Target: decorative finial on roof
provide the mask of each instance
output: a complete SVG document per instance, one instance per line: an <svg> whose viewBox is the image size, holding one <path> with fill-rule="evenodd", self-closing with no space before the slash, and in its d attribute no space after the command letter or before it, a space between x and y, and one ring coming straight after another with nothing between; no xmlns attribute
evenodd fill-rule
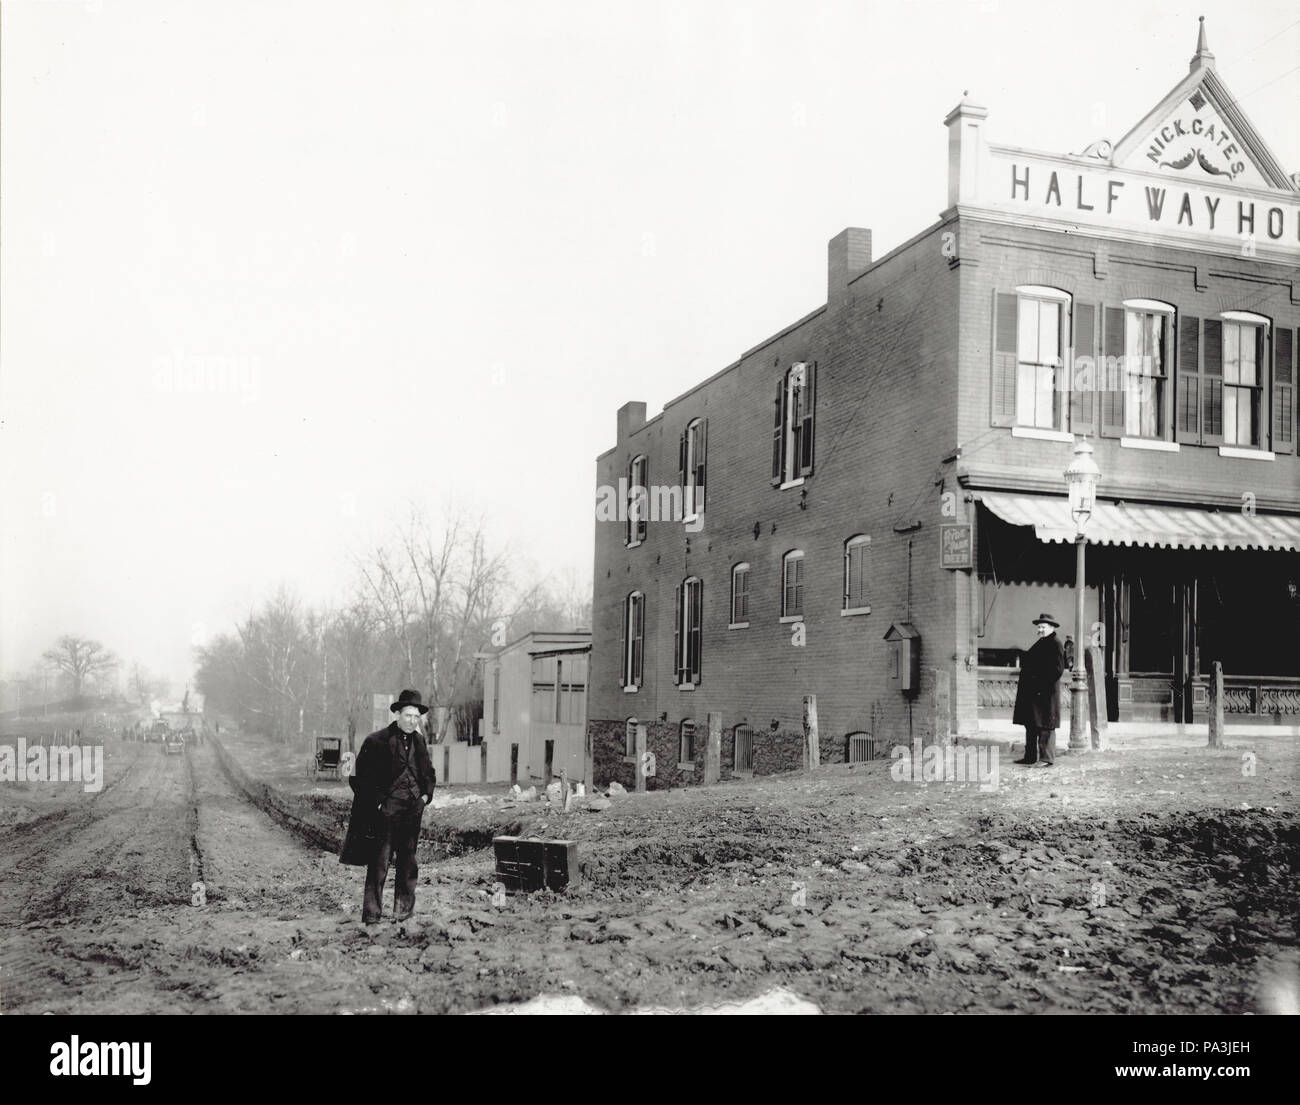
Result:
<svg viewBox="0 0 1300 1105"><path fill-rule="evenodd" d="M1199 24L1197 50L1190 64L1190 70L1194 71L1203 67L1214 68L1214 54L1208 48L1204 23L1206 18L1200 15Z"/></svg>

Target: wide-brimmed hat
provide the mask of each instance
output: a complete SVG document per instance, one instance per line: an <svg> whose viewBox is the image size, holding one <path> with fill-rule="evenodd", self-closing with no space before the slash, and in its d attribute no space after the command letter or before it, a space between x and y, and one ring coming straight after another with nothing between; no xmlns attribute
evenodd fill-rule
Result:
<svg viewBox="0 0 1300 1105"><path fill-rule="evenodd" d="M390 704L390 711L396 713L408 706L416 706L422 715L427 714L429 708L422 703L422 696L418 690L408 689L402 691L396 701Z"/></svg>
<svg viewBox="0 0 1300 1105"><path fill-rule="evenodd" d="M1044 623L1049 624L1054 627L1059 628L1060 624L1051 614L1045 613L1041 613L1038 618L1033 619L1033 624L1037 625Z"/></svg>

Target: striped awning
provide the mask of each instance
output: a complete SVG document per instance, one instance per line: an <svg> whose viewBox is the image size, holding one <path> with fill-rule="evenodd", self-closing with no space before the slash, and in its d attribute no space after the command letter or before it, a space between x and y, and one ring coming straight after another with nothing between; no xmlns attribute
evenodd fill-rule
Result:
<svg viewBox="0 0 1300 1105"><path fill-rule="evenodd" d="M1085 532L1089 544L1159 547L1190 549L1251 549L1300 551L1300 516L1260 515L1226 511L1217 513L1202 509L1122 503L1108 503L1098 500ZM1076 532L1066 497L1012 494L982 491L978 497L999 518L1015 526L1033 526L1036 537L1041 541L1074 543Z"/></svg>

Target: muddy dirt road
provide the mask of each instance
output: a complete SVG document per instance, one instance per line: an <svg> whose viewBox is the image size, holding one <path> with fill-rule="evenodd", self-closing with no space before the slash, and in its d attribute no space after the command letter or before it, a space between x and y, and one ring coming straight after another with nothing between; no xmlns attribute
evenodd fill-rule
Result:
<svg viewBox="0 0 1300 1105"><path fill-rule="evenodd" d="M564 896L511 897L494 906L491 853L481 850L450 858L423 855L415 922L362 928L357 910L364 873L297 839L234 789L209 746L167 758L156 745L109 743L104 790L86 795L77 784L7 784L0 792L0 1000L6 1013L273 1012L461 1012L562 994L612 1012L744 1000L779 986L829 1012L1266 1012L1295 1000L1297 943L1295 754L1285 737L1251 744L1251 773L1241 771L1243 751L1167 746L1096 754L1045 772L1004 766L999 790L987 794L974 785L915 785L890 779L888 762L688 791L625 796L600 814L503 810L529 833L578 839L587 873Z"/></svg>

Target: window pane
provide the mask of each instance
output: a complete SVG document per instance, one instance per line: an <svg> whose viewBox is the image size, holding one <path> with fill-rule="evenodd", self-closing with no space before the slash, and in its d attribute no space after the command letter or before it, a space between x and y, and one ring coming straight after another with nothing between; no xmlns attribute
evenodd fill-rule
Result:
<svg viewBox="0 0 1300 1105"><path fill-rule="evenodd" d="M1059 356L1060 318L1061 304L1053 302L1040 303L1040 318L1038 342L1038 361L1042 364L1055 364Z"/></svg>
<svg viewBox="0 0 1300 1105"><path fill-rule="evenodd" d="M1035 410L1033 425L1043 428L1055 428L1055 392L1054 385L1055 369L1048 367L1040 367L1036 369Z"/></svg>
<svg viewBox="0 0 1300 1105"><path fill-rule="evenodd" d="M1240 330L1240 383L1254 385L1258 383L1257 375L1256 354L1259 328L1251 326L1242 326Z"/></svg>
<svg viewBox="0 0 1300 1105"><path fill-rule="evenodd" d="M1038 348L1039 315L1035 308L1035 301L1022 299L1018 313L1018 360L1022 362L1031 362L1036 360Z"/></svg>
<svg viewBox="0 0 1300 1105"><path fill-rule="evenodd" d="M1031 426L1035 424L1035 383L1036 373L1033 365L1021 363L1017 369L1016 402L1017 411L1016 422L1021 425Z"/></svg>
<svg viewBox="0 0 1300 1105"><path fill-rule="evenodd" d="M1224 383L1230 383L1239 382L1240 362L1240 328L1237 324L1227 323L1223 327L1224 351L1223 363Z"/></svg>

